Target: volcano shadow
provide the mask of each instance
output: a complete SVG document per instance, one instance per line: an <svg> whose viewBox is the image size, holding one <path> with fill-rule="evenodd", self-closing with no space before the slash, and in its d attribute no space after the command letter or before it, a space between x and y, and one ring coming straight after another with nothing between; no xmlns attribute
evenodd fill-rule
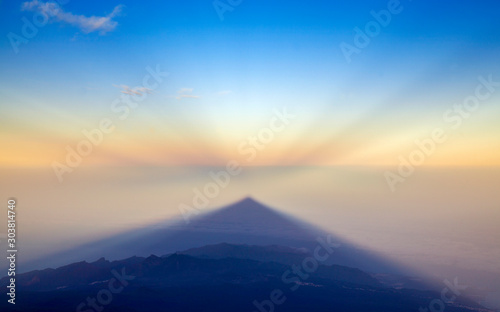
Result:
<svg viewBox="0 0 500 312"><path fill-rule="evenodd" d="M372 251L360 249L347 240L331 234L319 228L268 207L250 198L246 198L240 201L211 212L196 217L188 223L182 221L174 222L165 226L167 222L163 221L147 227L130 230L91 242L38 259L23 266L29 269L38 269L46 267L54 267L84 260L91 261L104 257L109 260L117 260L135 256L163 255L192 248L222 243L235 244L262 245L260 246L275 245L302 248L313 251L319 244L318 239L326 240L329 235L329 240L339 245L324 264L336 264L360 269L367 272L410 276L416 273L383 257Z"/></svg>

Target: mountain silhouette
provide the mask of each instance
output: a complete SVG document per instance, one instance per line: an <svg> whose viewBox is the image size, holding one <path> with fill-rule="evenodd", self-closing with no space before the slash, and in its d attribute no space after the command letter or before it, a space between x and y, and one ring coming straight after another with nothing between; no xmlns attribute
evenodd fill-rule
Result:
<svg viewBox="0 0 500 312"><path fill-rule="evenodd" d="M238 283L247 282L265 282L269 275L279 279L283 273L289 269L288 265L273 261L258 261L253 259L228 257L216 259L195 257L182 253L175 253L164 257L152 255L146 258L142 257L134 257L122 260L108 261L103 258L91 263L84 261L71 264L54 269L37 270L18 275L16 279L19 286L28 291L54 291L60 289L71 289L97 284L108 279L111 271L124 269L128 274L138 277L144 278L143 285L159 284L174 286L197 284L209 284L213 285L234 282L235 276L239 278ZM332 266L319 266L312 275L331 280L375 287L385 287L374 278L358 269L334 265ZM10 278L6 277L0 280L0 286L7 286ZM287 254L283 253L282 259L286 258ZM276 255L282 253L281 251L276 251Z"/></svg>
<svg viewBox="0 0 500 312"><path fill-rule="evenodd" d="M335 265L319 265L305 275L296 271L293 266L274 261L260 261L247 258L221 257L217 259L209 258L213 256L218 257L226 251L242 257L262 257L266 251L276 259L286 259L291 255L303 255L304 250L280 246L258 246L219 244L186 251L165 256L134 257L116 261L108 261L103 258L91 263L83 261L54 269L39 270L16 275L16 281L20 291L15 311L31 312L94 311L93 299L97 298L98 310L139 312L166 311L216 311L220 312L239 311L277 311L269 303L270 294L280 291L286 298L281 309L289 312L312 311L381 311L389 312L417 310L418 306L426 306L436 298L440 298L440 291L436 291L393 288L381 283L369 274L358 269ZM462 295L455 304L447 306L447 311L454 312L476 311L493 312ZM0 310L12 310L6 300L1 300ZM10 283L9 276L0 280L0 287L4 288ZM201 253L204 257L193 257L186 253Z"/></svg>

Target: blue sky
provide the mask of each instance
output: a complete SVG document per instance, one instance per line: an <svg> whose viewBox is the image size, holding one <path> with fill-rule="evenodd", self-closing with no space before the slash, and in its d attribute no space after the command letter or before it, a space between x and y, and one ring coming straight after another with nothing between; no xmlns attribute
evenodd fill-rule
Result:
<svg viewBox="0 0 500 312"><path fill-rule="evenodd" d="M144 117L142 124L155 115L159 124L168 124L174 120L187 119L184 127L176 128L179 133L188 132L187 137L201 136L207 127L217 127L242 136L268 117L271 108L287 106L301 115L300 127L309 131L303 137L314 135L319 131L335 133L337 125L350 124L359 131L369 132L368 124L384 133L393 132L415 132L424 118L436 118L455 101L459 101L474 89L478 76L498 73L500 45L498 11L500 4L494 1L439 3L428 1L369 1L314 1L310 2L286 1L245 1L224 14L222 22L212 1L145 2L119 1L86 2L72 1L59 6L64 18L53 18L15 53L8 38L9 33L22 34L23 18L32 21L34 15L47 1L25 1L33 8L23 10L23 3L1 1L3 15L0 26L5 32L0 45L0 56L3 61L0 77L1 109L12 118L22 119L20 124L35 125L56 137L61 132L79 132L78 128L94 123L109 112L110 103L121 93L120 85L132 87L140 84L146 68L158 65L170 75L148 100L148 105L136 113ZM353 44L356 26L362 29L375 18L369 12L385 10L391 3L397 5L401 12L391 16L391 22L348 62L339 47L342 42ZM408 116L389 130L386 123L397 116ZM92 18L109 18L105 24L98 28ZM323 119L320 130L315 126Z"/></svg>
<svg viewBox="0 0 500 312"><path fill-rule="evenodd" d="M220 21L211 1L151 2L104 1L90 4L71 0L61 8L76 15L105 16L117 6L124 5L120 14L113 18L117 26L102 36L97 31L85 35L79 28L63 22L54 22L40 29L37 35L26 44L20 45L20 54L14 55L6 36L2 42L0 53L4 63L3 81L25 75L41 84L46 83L48 88L60 83L71 88L82 87L85 83L106 84L132 81L147 64L162 63L174 76L173 84L192 83L195 89L214 87L243 87L275 90L282 84L289 94L292 89L305 93L328 93L327 89L335 89L337 83L351 77L362 85L364 79L372 81L377 75L389 75L387 83L393 83L396 75L403 79L410 79L424 66L434 66L433 61L439 63L438 67L458 65L458 71L468 73L495 64L490 61L498 55L499 41L496 31L500 26L497 15L499 4L493 1L456 2L452 5L427 1L400 1L403 9L360 55L353 56L354 64L346 64L339 47L340 42L352 42L354 27L362 27L372 19L370 11L384 9L389 1L315 1L306 3L295 1L244 1L231 12L226 12L224 22ZM0 23L5 32L21 33L22 17L32 18L33 12L20 10L20 3L2 2L4 17ZM450 78L453 73L435 68L432 79Z"/></svg>

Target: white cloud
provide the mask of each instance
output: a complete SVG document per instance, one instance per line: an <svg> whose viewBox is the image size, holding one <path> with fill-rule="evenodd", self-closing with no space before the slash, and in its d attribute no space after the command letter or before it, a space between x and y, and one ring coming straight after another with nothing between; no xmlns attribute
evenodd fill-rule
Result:
<svg viewBox="0 0 500 312"><path fill-rule="evenodd" d="M190 94L195 90L192 88L182 88L177 92L177 96L175 98L178 100L180 100L184 98L200 98L200 96Z"/></svg>
<svg viewBox="0 0 500 312"><path fill-rule="evenodd" d="M141 95L145 93L149 93L148 94L152 93L152 90L148 88L144 87L140 87L130 88L129 86L123 85L112 85L123 90L120 92L126 94L131 95Z"/></svg>
<svg viewBox="0 0 500 312"><path fill-rule="evenodd" d="M64 11L56 2L46 2L35 0L23 3L22 10L37 11L46 14L50 21L55 21L69 24L78 28L85 33L89 33L98 31L101 35L114 30L118 24L118 23L112 19L117 16L121 11L123 7L122 5L116 6L111 13L105 16L92 16L88 17L83 15L76 15L70 12Z"/></svg>

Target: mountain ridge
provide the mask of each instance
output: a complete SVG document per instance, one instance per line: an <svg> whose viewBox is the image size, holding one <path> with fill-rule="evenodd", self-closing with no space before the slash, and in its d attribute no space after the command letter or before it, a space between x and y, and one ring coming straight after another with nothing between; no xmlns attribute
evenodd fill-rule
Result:
<svg viewBox="0 0 500 312"><path fill-rule="evenodd" d="M93 295L98 297L111 286L123 285L106 307L106 311L154 312L166 311L254 311L276 288L287 293L286 311L292 312L304 311L307 307L311 310L321 312L331 311L332 307L337 311L351 311L368 312L377 311L394 312L415 310L420 306L426 306L435 298L439 298L439 292L391 288L383 285L367 273L358 269L334 265L320 265L314 270L309 270L306 276L296 271L293 266L275 262L263 262L250 259L227 258L221 259L197 258L180 252L164 257L153 255L146 257L131 257L123 260L111 261L102 258L90 263L82 261L53 269L34 271L16 276L18 286L24 290L19 295L15 310L26 312L44 311L59 312L73 310L82 311ZM493 312L461 296L454 305L447 306L447 312ZM284 257L288 256L289 246L267 246L276 253L283 249ZM0 287L7 285L9 278L2 278L0 282ZM6 301L0 302L0 309L8 307ZM101 305L105 305L107 301L100 300ZM72 275L68 275L68 269L72 269ZM265 246L253 246L265 249ZM220 244L231 248L228 244ZM208 246L206 250L214 246Z"/></svg>

